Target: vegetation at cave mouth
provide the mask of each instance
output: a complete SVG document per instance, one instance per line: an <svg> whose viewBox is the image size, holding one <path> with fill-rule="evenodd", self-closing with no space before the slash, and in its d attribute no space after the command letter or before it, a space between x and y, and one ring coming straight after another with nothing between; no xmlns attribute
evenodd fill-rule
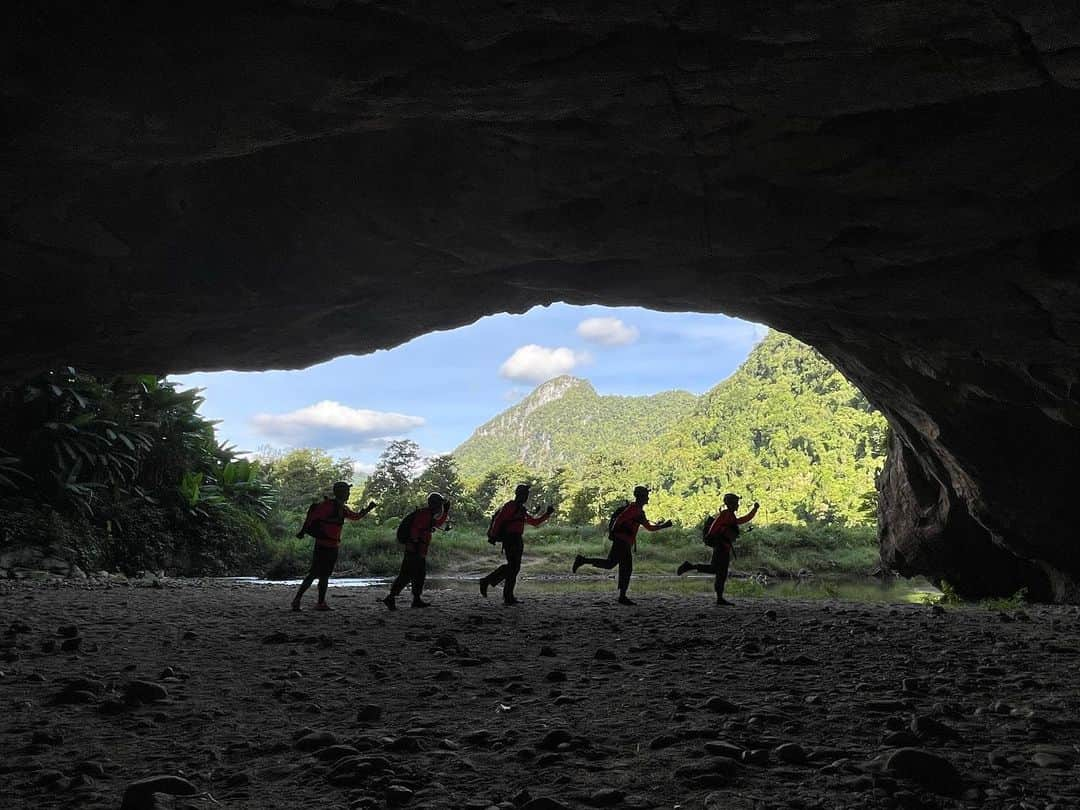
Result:
<svg viewBox="0 0 1080 810"><path fill-rule="evenodd" d="M533 507L555 506L553 521L530 534L528 571L562 571L583 546L599 553L606 543L602 525L638 482L653 487L649 516L674 519L676 528L662 535L648 535L637 564L639 571L662 571L701 552L699 525L729 490L763 503L756 531L744 539L742 566L777 574L794 574L801 568L854 572L870 570L877 562L874 536L875 476L883 464L887 442L886 422L818 352L781 333L770 332L735 373L700 397L678 390L643 397L600 396L587 381L565 376L550 380L480 428L452 454L423 459L415 442L392 441L374 472L354 489L354 502L379 501L379 510L361 523L346 526L340 570L381 575L396 571L400 550L393 538L393 527L432 490L452 499L456 531L436 537L431 560L433 570L469 570L498 556L482 535L491 511L510 497L517 482L531 482ZM270 569L282 576L301 572L310 560L310 540L294 538L308 504L327 493L334 480L353 477L353 461L310 448L265 452L247 459L215 439L213 423L200 416L201 391L182 391L159 375L134 375L102 380L64 368L0 393L0 550L36 541L72 548L83 567L126 571L163 569L184 574L251 573Z"/></svg>

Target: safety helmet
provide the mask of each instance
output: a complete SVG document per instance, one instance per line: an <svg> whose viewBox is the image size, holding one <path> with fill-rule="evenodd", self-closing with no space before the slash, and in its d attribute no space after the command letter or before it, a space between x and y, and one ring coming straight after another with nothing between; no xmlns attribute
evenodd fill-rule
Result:
<svg viewBox="0 0 1080 810"><path fill-rule="evenodd" d="M643 485L639 485L634 488L633 493L634 497L638 498L645 495L648 495L650 491L649 488Z"/></svg>
<svg viewBox="0 0 1080 810"><path fill-rule="evenodd" d="M434 509L442 507L445 502L445 498L442 494L433 492L428 495L427 502L428 506Z"/></svg>
<svg viewBox="0 0 1080 810"><path fill-rule="evenodd" d="M723 501L726 506L730 507L734 507L738 505L741 499L740 496L733 493L728 493L723 496Z"/></svg>
<svg viewBox="0 0 1080 810"><path fill-rule="evenodd" d="M521 483L516 486L515 491L515 495L523 493L528 494L531 488L530 484L526 483Z"/></svg>
<svg viewBox="0 0 1080 810"><path fill-rule="evenodd" d="M347 495L351 489L351 484L344 481L337 481L332 486L332 490L334 494L341 492L345 493Z"/></svg>

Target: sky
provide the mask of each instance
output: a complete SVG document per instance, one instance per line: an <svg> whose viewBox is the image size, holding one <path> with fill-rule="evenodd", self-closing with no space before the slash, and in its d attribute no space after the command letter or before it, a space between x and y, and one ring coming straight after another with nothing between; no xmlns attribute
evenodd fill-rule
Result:
<svg viewBox="0 0 1080 810"><path fill-rule="evenodd" d="M412 438L427 456L450 452L481 425L547 380L565 373L588 380L600 394L645 395L678 388L699 395L732 373L767 332L765 327L720 314L664 313L633 307L574 306L555 304L518 315L498 314L454 330L426 334L396 348L361 356L347 355L301 370L253 372L203 372L172 376L181 386L205 388L202 416L219 421L218 437L243 451L256 452L265 448L318 447L355 460L357 473L370 472L389 440Z"/></svg>

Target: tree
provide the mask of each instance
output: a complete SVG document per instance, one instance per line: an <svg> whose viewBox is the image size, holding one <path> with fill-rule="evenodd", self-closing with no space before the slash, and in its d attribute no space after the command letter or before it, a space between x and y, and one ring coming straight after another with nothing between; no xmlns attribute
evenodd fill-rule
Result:
<svg viewBox="0 0 1080 810"><path fill-rule="evenodd" d="M459 476L456 462L452 455L447 454L433 457L427 460L427 466L415 482L416 493L420 497L427 493L436 492L445 496L451 503L454 515L460 520L473 521L480 519L481 514Z"/></svg>
<svg viewBox="0 0 1080 810"><path fill-rule="evenodd" d="M414 479L420 463L419 445L410 440L395 440L390 443L380 457L375 469L366 482L361 501L375 500L379 505L379 514L382 519L403 515L410 511L415 495Z"/></svg>
<svg viewBox="0 0 1080 810"><path fill-rule="evenodd" d="M538 505L550 505L554 507L557 514L561 514L562 508L571 485L571 472L563 466L555 469L550 476L539 478L533 485L532 495Z"/></svg>
<svg viewBox="0 0 1080 810"><path fill-rule="evenodd" d="M565 518L571 525L586 526L596 525L599 509L598 505L600 492L597 486L586 485L579 488L573 493L569 500L569 507Z"/></svg>
<svg viewBox="0 0 1080 810"><path fill-rule="evenodd" d="M525 483L533 488L538 480L537 474L520 464L515 463L500 466L488 472L481 480L471 495L481 515L489 516L500 506L514 497L514 490L518 484Z"/></svg>
<svg viewBox="0 0 1080 810"><path fill-rule="evenodd" d="M278 505L283 511L304 511L311 503L330 493L333 483L352 480L354 461L348 457L335 458L326 451L318 448L299 448L286 451L277 451L266 448L260 450L258 459L266 472L268 480L278 491Z"/></svg>

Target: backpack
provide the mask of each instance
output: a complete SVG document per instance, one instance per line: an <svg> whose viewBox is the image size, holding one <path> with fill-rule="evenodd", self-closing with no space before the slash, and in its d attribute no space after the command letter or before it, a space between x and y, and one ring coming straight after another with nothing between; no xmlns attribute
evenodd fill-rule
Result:
<svg viewBox="0 0 1080 810"><path fill-rule="evenodd" d="M419 510L414 510L405 516L399 524L396 531L396 538L399 543L407 543L412 542L411 532L411 528Z"/></svg>
<svg viewBox="0 0 1080 810"><path fill-rule="evenodd" d="M608 525L608 536L609 540L614 541L617 539L615 535L615 530L619 517L630 505L629 501L625 501L624 504L618 507L614 510L609 518Z"/></svg>
<svg viewBox="0 0 1080 810"><path fill-rule="evenodd" d="M716 543L716 539L709 536L709 531L715 519L716 515L709 514L705 518L701 526L701 535L703 543L712 548Z"/></svg>
<svg viewBox="0 0 1080 810"><path fill-rule="evenodd" d="M306 535L316 539L323 539L326 537L325 532L321 529L321 524L329 522L335 523L338 521L325 519L316 521L312 521L313 512L329 498L322 501L316 501L311 504L306 513L304 522L296 537L301 539ZM341 519L341 525L345 521Z"/></svg>
<svg viewBox="0 0 1080 810"><path fill-rule="evenodd" d="M489 543L493 545L501 540L501 538L495 529L495 523L501 513L501 508L498 509L492 514L486 534Z"/></svg>
<svg viewBox="0 0 1080 810"><path fill-rule="evenodd" d="M725 527L717 534L711 537L709 535L709 530L716 516L708 516L703 524L701 529L703 542L708 546L714 548L721 542L725 542L733 545L740 535L742 530L738 523L733 523Z"/></svg>
<svg viewBox="0 0 1080 810"><path fill-rule="evenodd" d="M492 514L486 534L489 543L494 544L501 542L505 539L503 535L502 526L496 531L495 525L505 505L498 509ZM524 511L524 506L519 507Z"/></svg>

